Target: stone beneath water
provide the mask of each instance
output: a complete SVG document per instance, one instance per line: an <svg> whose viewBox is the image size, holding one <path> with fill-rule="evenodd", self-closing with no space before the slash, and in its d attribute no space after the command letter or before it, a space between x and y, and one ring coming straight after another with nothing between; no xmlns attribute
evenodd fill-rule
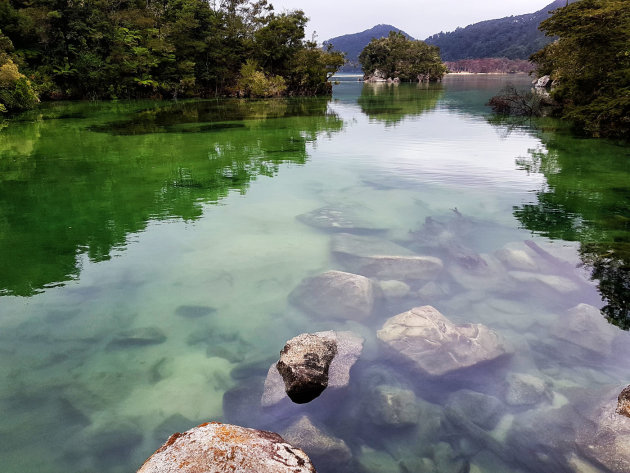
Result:
<svg viewBox="0 0 630 473"><path fill-rule="evenodd" d="M394 386L380 385L375 388L371 394L366 406L366 410L368 415L374 424L379 425L393 427L407 427L417 424L420 414L420 409L417 398L413 391Z"/></svg>
<svg viewBox="0 0 630 473"><path fill-rule="evenodd" d="M515 406L529 406L537 404L542 401L551 399L551 394L547 386L544 381L537 377L529 374L519 373L510 373L507 378L507 387L505 396L505 400L508 405Z"/></svg>
<svg viewBox="0 0 630 473"><path fill-rule="evenodd" d="M374 237L361 236L343 233L333 236L331 246L333 254L348 268L353 272L367 276L385 280L389 279L402 280L429 280L434 278L442 271L443 263L439 258L428 256L421 256L408 249L387 240Z"/></svg>
<svg viewBox="0 0 630 473"><path fill-rule="evenodd" d="M338 389L348 386L350 378L350 370L358 359L362 351L364 339L351 332L346 331L338 332L328 331L326 332L318 332L312 335L336 341L337 352L330 364L328 372L328 385L327 389ZM284 381L279 372L276 364L272 364L269 369L264 385L264 392L261 399L262 406L267 407L273 406L287 398Z"/></svg>
<svg viewBox="0 0 630 473"><path fill-rule="evenodd" d="M401 281L393 280L387 280L385 281L380 281L379 284L381 290L383 294L386 299L394 299L406 297L410 294L410 289L409 285Z"/></svg>
<svg viewBox="0 0 630 473"><path fill-rule="evenodd" d="M366 233L381 232L387 229L377 226L361 218L355 214L354 207L341 207L323 207L304 214L298 215L297 218L301 222L316 228L335 231L355 233Z"/></svg>
<svg viewBox="0 0 630 473"><path fill-rule="evenodd" d="M630 386L628 386L622 390L618 397L618 403L616 412L621 415L628 417L630 417Z"/></svg>
<svg viewBox="0 0 630 473"><path fill-rule="evenodd" d="M508 352L502 340L496 332L481 324L471 324L455 325L432 306L422 306L397 315L387 320L376 336L395 352L412 363L417 369L434 376L438 376L499 358Z"/></svg>
<svg viewBox="0 0 630 473"><path fill-rule="evenodd" d="M352 458L352 454L349 448L343 440L330 435L324 432L313 424L311 420L308 416L304 415L282 433L283 438L288 442L297 447L303 450L319 464L323 461L337 465L349 462Z"/></svg>
<svg viewBox="0 0 630 473"><path fill-rule="evenodd" d="M470 422L486 431L494 429L505 412L506 408L504 404L498 399L492 396L466 389L455 392L449 396L446 406L445 412L448 419L460 428L467 427ZM467 430L474 430L471 427Z"/></svg>
<svg viewBox="0 0 630 473"><path fill-rule="evenodd" d="M143 464L137 473L173 473L177 472L194 473L219 472L246 473L316 473L307 455L300 449L286 443L282 437L275 433L219 423L209 423L200 425L183 433L176 433Z"/></svg>
<svg viewBox="0 0 630 473"><path fill-rule="evenodd" d="M286 393L292 401L299 404L308 403L320 395L328 385L328 376L330 364L337 353L337 346L336 337L314 334L302 334L288 341L280 353L280 358L276 365L277 369L284 381Z"/></svg>
<svg viewBox="0 0 630 473"><path fill-rule="evenodd" d="M216 313L217 309L213 307L207 306L186 305L178 306L175 311L176 315L186 318L193 318L191 319L207 316L211 314Z"/></svg>
<svg viewBox="0 0 630 473"><path fill-rule="evenodd" d="M605 321L597 307L582 303L568 310L565 316L560 319L552 331L552 334L557 338L603 356L607 356L612 354L612 344L618 333L618 329Z"/></svg>
<svg viewBox="0 0 630 473"><path fill-rule="evenodd" d="M155 327L143 327L121 332L115 335L107 346L108 350L120 349L138 347L163 343L167 338L163 331Z"/></svg>
<svg viewBox="0 0 630 473"><path fill-rule="evenodd" d="M316 316L326 318L362 320L370 316L373 310L376 290L373 282L364 276L338 271L328 271L315 277L306 278L303 282L290 293L289 299L293 304Z"/></svg>

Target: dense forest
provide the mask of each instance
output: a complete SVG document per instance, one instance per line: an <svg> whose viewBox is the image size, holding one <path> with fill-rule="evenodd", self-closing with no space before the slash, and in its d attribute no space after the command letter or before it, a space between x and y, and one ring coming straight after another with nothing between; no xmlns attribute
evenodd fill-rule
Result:
<svg viewBox="0 0 630 473"><path fill-rule="evenodd" d="M456 61L444 61L450 73L529 73L534 70L534 65L528 60L500 58L481 58L479 59L464 59Z"/></svg>
<svg viewBox="0 0 630 473"><path fill-rule="evenodd" d="M458 28L454 31L432 35L425 40L429 44L440 46L443 61L456 61L462 59L468 59L496 57L505 57L509 59L525 59L553 40L545 36L538 28L539 24L550 16L550 11L566 5L567 0L556 0L544 8L534 13L484 21L470 25L464 28Z"/></svg>
<svg viewBox="0 0 630 473"><path fill-rule="evenodd" d="M299 10L277 14L266 0L222 0L218 2L198 0L88 0L77 2L70 0L0 0L0 102L3 108L17 110L31 107L39 95L43 99L78 99L238 95L242 96L317 95L331 92L326 79L343 64L343 55L319 48L315 42L305 40L306 15Z"/></svg>
<svg viewBox="0 0 630 473"><path fill-rule="evenodd" d="M559 38L531 57L536 64L538 76L550 75L553 81L551 96L559 105L564 117L570 119L581 129L593 136L630 138L630 10L627 0L583 0L556 10L552 16L541 24L541 28L547 35Z"/></svg>
<svg viewBox="0 0 630 473"><path fill-rule="evenodd" d="M373 74L377 70L387 78L397 78L402 81L434 81L441 80L447 70L440 58L439 47L431 46L421 41L410 40L401 32L391 31L386 38L375 38L363 49L358 58L365 75Z"/></svg>

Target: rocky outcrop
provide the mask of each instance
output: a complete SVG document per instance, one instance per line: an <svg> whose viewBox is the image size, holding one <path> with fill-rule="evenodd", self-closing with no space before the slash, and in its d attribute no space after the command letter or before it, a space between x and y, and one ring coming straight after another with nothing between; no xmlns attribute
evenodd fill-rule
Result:
<svg viewBox="0 0 630 473"><path fill-rule="evenodd" d="M286 443L282 437L275 433L213 422L200 425L183 433L176 433L143 464L137 473L221 473L225 472L238 473L315 473L315 469L307 455L300 449Z"/></svg>
<svg viewBox="0 0 630 473"><path fill-rule="evenodd" d="M618 397L618 401L617 408L616 412L621 415L628 417L630 417L630 386L628 386L622 390Z"/></svg>
<svg viewBox="0 0 630 473"><path fill-rule="evenodd" d="M338 332L329 331L325 332L319 332L310 335L336 342L336 354L330 364L328 371L328 378L327 389L340 389L348 386L350 378L350 370L360 356L363 346L364 339L348 331ZM264 392L261 399L261 403L263 407L269 407L277 404L288 398L285 389L285 383L278 369L276 363L270 366L264 386ZM291 340L296 340L297 337Z"/></svg>
<svg viewBox="0 0 630 473"><path fill-rule="evenodd" d="M438 376L499 358L507 353L504 343L497 333L480 324L468 324L458 325L454 324L432 306L422 306L397 315L387 320L376 336L391 349L421 371L434 376Z"/></svg>
<svg viewBox="0 0 630 473"><path fill-rule="evenodd" d="M362 320L370 316L374 307L375 295L375 287L373 282L364 276L338 271L329 271L314 277L306 278L299 286L295 288L289 296L289 301L312 315L325 318Z"/></svg>
<svg viewBox="0 0 630 473"><path fill-rule="evenodd" d="M277 369L284 381L286 393L293 402L301 404L310 402L321 394L328 385L328 377L330 364L337 353L337 343L334 337L324 336L313 334L302 334L288 341L280 353L280 358L276 365Z"/></svg>
<svg viewBox="0 0 630 473"><path fill-rule="evenodd" d="M333 237L331 248L333 253L345 267L356 273L384 280L430 280L437 276L443 268L443 263L439 258L427 256L421 256L408 249L387 240L379 238L341 233Z"/></svg>

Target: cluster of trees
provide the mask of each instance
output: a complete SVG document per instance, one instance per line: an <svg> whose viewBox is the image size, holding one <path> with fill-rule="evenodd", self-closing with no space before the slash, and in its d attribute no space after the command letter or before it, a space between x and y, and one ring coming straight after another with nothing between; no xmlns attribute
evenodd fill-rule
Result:
<svg viewBox="0 0 630 473"><path fill-rule="evenodd" d="M450 73L451 72L482 73L529 73L534 70L534 66L530 61L522 59L510 59L503 57L500 58L464 59L456 61L444 61Z"/></svg>
<svg viewBox="0 0 630 473"><path fill-rule="evenodd" d="M447 70L440 57L440 51L438 47L429 45L421 41L410 40L401 32L391 31L386 38L374 38L362 51L358 57L364 74L368 75L378 70L387 77L398 78L402 81L436 81L441 79Z"/></svg>
<svg viewBox="0 0 630 473"><path fill-rule="evenodd" d="M316 95L331 91L326 79L343 64L343 54L320 49L315 42L305 40L306 17L301 10L278 14L266 0L222 0L218 2L202 0L0 0L0 65L10 71L0 77L1 99L6 108L29 108L28 99L16 106L4 96L14 82L23 91L31 82L42 99L124 98L235 95Z"/></svg>
<svg viewBox="0 0 630 473"><path fill-rule="evenodd" d="M538 76L550 75L554 82L552 96L559 104L565 117L571 119L582 129L593 136L630 138L630 10L627 0L582 0L559 9L548 19L541 23L541 28L547 35L559 38L533 55L531 59L537 64Z"/></svg>
<svg viewBox="0 0 630 473"><path fill-rule="evenodd" d="M525 59L552 41L537 29L541 22L549 17L549 12L566 4L566 0L555 0L539 11L533 13L479 22L451 32L441 32L426 38L426 42L440 47L444 61L456 61L462 59L497 57L506 57L510 59Z"/></svg>

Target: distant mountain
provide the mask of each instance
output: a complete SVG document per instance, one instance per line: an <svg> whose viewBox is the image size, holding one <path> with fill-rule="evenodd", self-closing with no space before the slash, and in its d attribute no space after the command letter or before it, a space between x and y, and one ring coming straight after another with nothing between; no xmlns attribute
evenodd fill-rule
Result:
<svg viewBox="0 0 630 473"><path fill-rule="evenodd" d="M526 59L532 54L551 42L552 38L547 37L537 29L539 24L550 16L549 12L566 5L567 0L556 0L535 13L507 17L479 22L447 33L442 32L429 37L424 42L439 46L443 61L456 61L462 59L468 59L498 57L505 57L511 59ZM577 0L568 0L572 3Z"/></svg>
<svg viewBox="0 0 630 473"><path fill-rule="evenodd" d="M323 42L325 47L329 44L332 44L335 50L345 52L348 63L341 70L345 72L360 71L361 69L358 63L358 57L360 53L369 42L374 38L380 38L388 36L390 31L400 32L409 39L414 39L403 31L391 25L379 24L367 30L357 33L345 35L329 39Z"/></svg>

